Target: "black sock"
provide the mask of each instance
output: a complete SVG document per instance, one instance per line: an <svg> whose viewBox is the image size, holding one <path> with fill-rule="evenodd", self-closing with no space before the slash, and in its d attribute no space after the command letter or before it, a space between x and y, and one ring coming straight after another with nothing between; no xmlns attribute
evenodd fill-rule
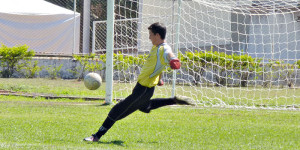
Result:
<svg viewBox="0 0 300 150"><path fill-rule="evenodd" d="M102 125L99 129L97 133L94 135L99 138L100 138L112 127L115 122L116 121L111 120L108 116Z"/></svg>

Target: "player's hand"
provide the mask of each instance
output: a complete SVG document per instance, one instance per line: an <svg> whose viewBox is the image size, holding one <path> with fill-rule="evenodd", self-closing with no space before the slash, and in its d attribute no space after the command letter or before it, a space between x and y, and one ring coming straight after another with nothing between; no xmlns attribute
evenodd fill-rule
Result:
<svg viewBox="0 0 300 150"><path fill-rule="evenodd" d="M163 80L161 78L158 83L158 86L163 86L164 84Z"/></svg>
<svg viewBox="0 0 300 150"><path fill-rule="evenodd" d="M178 58L174 58L176 59L172 59L170 62L170 65L171 69L180 69L181 65L180 60Z"/></svg>

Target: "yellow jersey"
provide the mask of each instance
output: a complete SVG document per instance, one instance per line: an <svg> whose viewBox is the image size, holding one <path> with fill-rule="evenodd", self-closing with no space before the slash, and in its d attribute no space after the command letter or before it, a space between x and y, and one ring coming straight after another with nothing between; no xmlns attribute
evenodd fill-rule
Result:
<svg viewBox="0 0 300 150"><path fill-rule="evenodd" d="M146 61L142 68L140 75L138 77L138 83L139 83L143 86L151 88L157 85L159 81L159 76L165 68L169 61L167 55L172 52L171 49L171 48L168 44L164 43L163 43L157 46L154 45L152 48Z"/></svg>

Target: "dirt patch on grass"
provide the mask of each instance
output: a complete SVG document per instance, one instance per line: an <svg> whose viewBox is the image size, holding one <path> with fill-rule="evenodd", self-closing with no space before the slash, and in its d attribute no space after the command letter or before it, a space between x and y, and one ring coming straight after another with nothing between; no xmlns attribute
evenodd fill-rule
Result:
<svg viewBox="0 0 300 150"><path fill-rule="evenodd" d="M84 102L56 102L48 101L50 102L41 101L43 102L35 101L21 101L15 100L17 101L0 101L0 103L7 104L13 104L28 105L32 105L49 106L91 106L95 105L93 106L101 105L100 103Z"/></svg>
<svg viewBox="0 0 300 150"><path fill-rule="evenodd" d="M13 91L3 90L0 89L0 96L2 94L15 93L17 93Z"/></svg>

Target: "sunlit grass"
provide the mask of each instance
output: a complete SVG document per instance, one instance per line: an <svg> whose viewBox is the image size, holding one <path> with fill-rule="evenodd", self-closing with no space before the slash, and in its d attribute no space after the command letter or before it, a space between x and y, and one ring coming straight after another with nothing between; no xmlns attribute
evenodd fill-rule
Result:
<svg viewBox="0 0 300 150"><path fill-rule="evenodd" d="M189 97L195 100L199 106L231 106L254 107L263 107L284 108L293 107L300 108L300 88L296 89L282 88L275 87L271 88L253 87L218 87L192 86L176 85L176 90L175 88L176 95L181 95ZM38 78L32 79L14 79L12 78L8 79L0 78L0 89L10 90L31 93L41 93L57 95L82 96L105 98L105 81L99 89L93 91L89 90L84 87L83 81L71 80L54 80ZM121 83L115 82L113 85L113 97L117 99L124 98L131 94L132 90L136 83L135 82L129 83ZM161 87L157 86L153 97L171 97L172 86L170 84L166 84Z"/></svg>
<svg viewBox="0 0 300 150"><path fill-rule="evenodd" d="M105 97L105 83L97 90L88 90L84 85L83 81L71 80L64 80L60 79L54 80L42 78L25 79L21 78L0 78L0 89L9 90L20 92L34 93L47 94L62 95L83 96L94 96Z"/></svg>
<svg viewBox="0 0 300 150"><path fill-rule="evenodd" d="M230 109L212 108L182 107L166 107L154 110L149 115L138 111L117 122L107 134L97 143L87 143L81 140L95 132L96 132L107 115L112 106L100 106L102 101L90 101L61 99L55 100L48 100L41 98L29 98L10 96L0 96L0 149L109 149L174 149L178 150L205 149L282 149L295 150L300 147L300 125L300 111L249 109Z"/></svg>

